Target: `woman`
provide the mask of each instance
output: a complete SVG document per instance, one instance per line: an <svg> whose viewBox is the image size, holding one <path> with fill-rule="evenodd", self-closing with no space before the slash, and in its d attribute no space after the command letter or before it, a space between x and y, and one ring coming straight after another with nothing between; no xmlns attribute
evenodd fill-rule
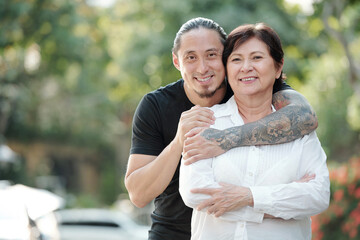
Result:
<svg viewBox="0 0 360 240"><path fill-rule="evenodd" d="M180 192L186 205L194 209L192 219L192 239L292 239L311 239L311 223L310 216L320 213L328 207L330 194L328 170L326 164L326 156L315 133L314 132L290 143L257 147L253 146L235 148L220 156L210 159L202 160L190 165L181 164L180 175ZM273 84L280 84L283 79L282 73L283 63L283 52L280 39L274 30L264 24L260 23L255 25L242 25L231 32L226 41L223 56L223 61L226 66L228 81L235 95L226 103L212 107L216 120L212 127L222 129L259 120L275 111L271 104ZM219 188L225 184L231 184L238 193L236 208L223 214L218 218L206 212L206 209L196 210L197 206L205 200L211 199L209 195L192 193L193 188ZM297 181L308 174L313 174L314 178L309 181Z"/></svg>

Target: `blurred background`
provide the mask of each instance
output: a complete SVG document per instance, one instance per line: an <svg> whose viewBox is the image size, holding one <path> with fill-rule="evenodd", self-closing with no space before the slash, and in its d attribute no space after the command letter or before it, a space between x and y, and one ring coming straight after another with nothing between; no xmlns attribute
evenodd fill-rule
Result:
<svg viewBox="0 0 360 240"><path fill-rule="evenodd" d="M85 210L89 208L123 213L141 227L149 224L150 205L143 209L136 209L129 202L123 179L125 174L130 145L132 116L141 97L146 93L180 78L180 73L172 66L171 49L176 32L184 22L191 18L199 16L210 18L219 23L227 33L240 24L264 22L273 27L281 37L285 53L285 72L288 77L288 83L307 98L316 111L319 121L317 133L327 154L332 184L331 205L326 212L313 218L313 239L360 239L360 112L360 0L276 0L272 1L250 0L83 0L0 0L0 175L1 185L0 199L8 194L11 188L22 186L53 194L52 199L57 199L49 210L30 218L33 227L39 225L42 217L59 209L68 210ZM6 211L0 209L0 226L6 219ZM29 215L29 204L25 203L26 214ZM46 239L46 233L42 233L42 239ZM76 225L68 221L66 225ZM21 200L25 197L15 195Z"/></svg>

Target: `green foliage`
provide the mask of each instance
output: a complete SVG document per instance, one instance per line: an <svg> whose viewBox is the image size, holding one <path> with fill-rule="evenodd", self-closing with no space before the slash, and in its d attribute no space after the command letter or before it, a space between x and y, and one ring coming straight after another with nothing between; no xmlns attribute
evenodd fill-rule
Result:
<svg viewBox="0 0 360 240"><path fill-rule="evenodd" d="M308 74L306 74L307 84L300 89L311 102L317 114L319 122L319 127L317 131L327 154L331 159L336 159L340 161L344 161L356 151L357 141L357 133L352 130L347 122L347 106L349 99L353 91L348 81L338 81L347 77L347 70L346 59L341 58L341 52L335 43L330 49L328 53L324 54L319 58L311 60L307 70Z"/></svg>
<svg viewBox="0 0 360 240"><path fill-rule="evenodd" d="M130 139L131 122L133 113L141 97L146 93L181 78L180 74L172 64L171 50L174 37L180 26L190 18L199 16L215 19L228 33L239 24L265 22L272 26L280 35L285 52L285 70L291 86L305 95L316 111L319 119L318 135L330 159L343 162L359 150L360 121L359 117L360 97L355 88L360 81L351 71L349 57L339 40L327 30L326 22L340 34L346 42L355 67L359 69L360 56L359 37L360 1L315 1L313 15L305 15L298 6L292 5L283 0L272 1L252 0L190 0L186 1L164 0L118 0L115 5L107 9L92 7L82 0L73 1L67 0L20 0L8 1L0 1L0 111L0 134L9 139L22 142L42 141L62 143L96 149L100 154L111 152L101 170L101 201L110 202L123 187L122 182L117 183L125 170L114 171L113 167L117 161L124 162L128 161L112 154L118 148L116 139L120 137ZM330 6L334 10L327 19L323 19L324 9Z"/></svg>
<svg viewBox="0 0 360 240"><path fill-rule="evenodd" d="M313 105L319 118L319 123L318 134L323 146L331 160L341 161L345 161L351 156L359 152L360 140L360 130L357 128L359 121L357 113L360 106L359 102L360 94L359 88L360 82L360 76L359 72L360 60L358 56L360 52L358 37L360 33L356 29L354 20L360 16L358 10L356 14L353 9L359 9L360 2L351 4L335 0L319 2L314 5L315 13L307 18L302 27L308 27L313 46L323 50L316 52L316 55L310 55L306 57L306 60L302 60L301 74L305 79L303 86L299 88Z"/></svg>
<svg viewBox="0 0 360 240"><path fill-rule="evenodd" d="M44 1L28 1L23 2L15 1L7 4L3 10L7 14L2 15L1 21L4 26L11 26L0 30L0 36L10 36L0 41L2 47L0 52L4 69L0 77L2 85L12 89L12 95L3 97L2 104L11 104L12 108L6 133L7 138L19 138L24 140L37 138L64 141L72 139L79 143L93 139L97 141L104 141L101 137L92 137L100 135L98 129L106 127L107 117L113 108L106 94L107 83L103 81L103 70L110 58L106 51L106 36L101 29L90 27L96 24L98 17L93 10L84 4L79 5L72 1Z"/></svg>
<svg viewBox="0 0 360 240"><path fill-rule="evenodd" d="M359 239L360 231L360 157L352 157L347 163L330 168L331 194L329 208L324 212L318 215L312 217L312 222L313 240L334 240Z"/></svg>

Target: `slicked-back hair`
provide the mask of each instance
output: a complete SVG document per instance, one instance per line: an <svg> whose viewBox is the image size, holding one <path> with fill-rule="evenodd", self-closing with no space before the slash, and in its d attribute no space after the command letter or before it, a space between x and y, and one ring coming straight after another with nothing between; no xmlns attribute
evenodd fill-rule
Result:
<svg viewBox="0 0 360 240"><path fill-rule="evenodd" d="M222 44L224 44L227 37L226 33L220 25L214 21L213 20L201 17L197 17L197 18L190 19L190 20L183 24L177 33L173 44L172 52L176 54L180 48L181 42L181 37L186 33L194 29L204 28L207 29L216 31L219 35L219 38Z"/></svg>

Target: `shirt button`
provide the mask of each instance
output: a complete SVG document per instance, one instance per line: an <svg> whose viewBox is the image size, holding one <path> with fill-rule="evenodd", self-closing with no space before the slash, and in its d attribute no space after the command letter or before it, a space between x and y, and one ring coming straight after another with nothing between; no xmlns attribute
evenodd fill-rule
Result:
<svg viewBox="0 0 360 240"><path fill-rule="evenodd" d="M243 228L244 226L244 224L242 222L240 225L239 223L239 227Z"/></svg>
<svg viewBox="0 0 360 240"><path fill-rule="evenodd" d="M251 177L254 175L252 174L254 173L250 172L247 174Z"/></svg>

